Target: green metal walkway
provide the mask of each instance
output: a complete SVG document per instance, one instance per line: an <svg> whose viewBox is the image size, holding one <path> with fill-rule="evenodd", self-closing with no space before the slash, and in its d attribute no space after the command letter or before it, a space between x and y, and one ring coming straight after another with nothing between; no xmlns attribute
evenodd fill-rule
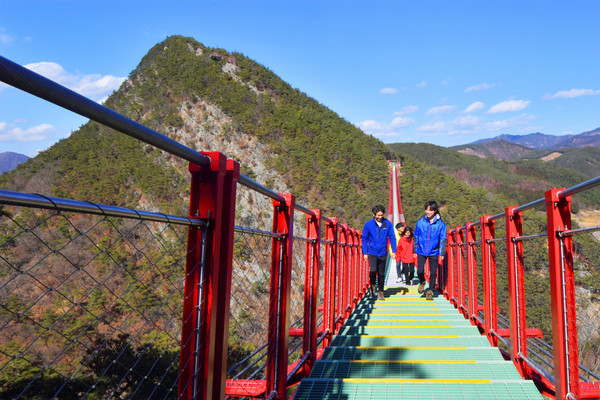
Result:
<svg viewBox="0 0 600 400"><path fill-rule="evenodd" d="M417 286L394 286L386 288L386 301L364 298L333 340L332 345L326 348L321 360L316 362L309 378L303 379L293 400L338 399L342 400L395 399L543 399L532 381L523 380L512 363L503 359L498 349L491 347L487 339L441 295L428 302L417 293Z"/></svg>

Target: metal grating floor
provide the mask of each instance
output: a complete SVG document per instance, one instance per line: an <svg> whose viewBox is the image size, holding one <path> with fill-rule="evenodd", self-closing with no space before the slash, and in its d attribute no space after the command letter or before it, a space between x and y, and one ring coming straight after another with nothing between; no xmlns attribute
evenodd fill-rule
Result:
<svg viewBox="0 0 600 400"><path fill-rule="evenodd" d="M309 378L302 380L293 400L334 399L344 400L359 399L543 399L533 382L522 379L512 363L503 359L498 349L490 346L486 338L449 303L440 295L430 302L416 292L416 286L387 288L385 301L376 301L370 298L364 298L325 351L321 359L315 363Z"/></svg>

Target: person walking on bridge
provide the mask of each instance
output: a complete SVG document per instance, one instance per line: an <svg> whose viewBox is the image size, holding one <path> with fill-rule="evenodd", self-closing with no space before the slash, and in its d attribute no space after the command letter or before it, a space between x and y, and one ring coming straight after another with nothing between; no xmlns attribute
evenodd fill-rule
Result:
<svg viewBox="0 0 600 400"><path fill-rule="evenodd" d="M388 260L388 242L394 254L397 250L395 233L392 223L388 220L384 218L385 208L381 205L377 205L372 208L373 218L365 223L362 233L362 248L364 260L369 264L370 291L372 296L375 296L376 285L378 285L378 300L386 300L383 293L385 281L385 271Z"/></svg>
<svg viewBox="0 0 600 400"><path fill-rule="evenodd" d="M446 227L439 214L437 201L430 201L425 204L425 215L417 222L414 233L415 252L418 257L418 263L417 272L420 283L418 289L418 293L423 293L425 285L425 264L428 260L430 273L429 280L429 286L426 295L426 300L433 300L433 291L435 287L437 275L438 261L442 264L446 250Z"/></svg>

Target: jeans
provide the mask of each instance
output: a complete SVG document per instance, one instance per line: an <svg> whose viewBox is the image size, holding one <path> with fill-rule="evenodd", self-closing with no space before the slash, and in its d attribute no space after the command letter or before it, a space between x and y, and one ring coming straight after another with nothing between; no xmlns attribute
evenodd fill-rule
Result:
<svg viewBox="0 0 600 400"><path fill-rule="evenodd" d="M380 257L368 254L369 268L369 276L371 285L378 284L379 291L383 292L384 288L385 278L385 270L387 262L387 255Z"/></svg>
<svg viewBox="0 0 600 400"><path fill-rule="evenodd" d="M438 262L438 256L431 256L427 257L419 254L418 257L418 266L417 270L420 284L421 283L425 282L425 264L428 259L429 263L429 269L430 273L429 282L429 289L434 290L436 285Z"/></svg>
<svg viewBox="0 0 600 400"><path fill-rule="evenodd" d="M402 265L402 271L404 275L406 284L407 283L412 283L412 281L414 277L414 263L407 263L403 262Z"/></svg>

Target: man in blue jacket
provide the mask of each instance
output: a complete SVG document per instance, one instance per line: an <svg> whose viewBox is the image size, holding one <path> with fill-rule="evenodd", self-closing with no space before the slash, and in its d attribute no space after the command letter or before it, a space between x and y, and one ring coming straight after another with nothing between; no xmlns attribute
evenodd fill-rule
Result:
<svg viewBox="0 0 600 400"><path fill-rule="evenodd" d="M444 258L446 251L446 227L440 216L438 209L438 204L434 201L430 201L425 204L425 214L417 223L414 232L414 240L415 252L418 257L418 266L417 271L420 283L418 289L418 293L423 293L425 284L425 275L424 270L426 261L429 261L430 274L429 279L429 286L426 295L426 300L433 300L433 290L435 287L437 275L438 262L443 263Z"/></svg>
<svg viewBox="0 0 600 400"><path fill-rule="evenodd" d="M379 289L378 296L378 300L386 300L383 293L385 280L385 271L388 258L388 240L391 245L392 251L395 255L396 249L396 239L394 229L390 221L384 218L385 208L381 205L377 205L372 208L373 218L365 223L362 233L362 248L364 260L369 263L369 276L371 285L370 290L372 296L375 296L376 283Z"/></svg>

